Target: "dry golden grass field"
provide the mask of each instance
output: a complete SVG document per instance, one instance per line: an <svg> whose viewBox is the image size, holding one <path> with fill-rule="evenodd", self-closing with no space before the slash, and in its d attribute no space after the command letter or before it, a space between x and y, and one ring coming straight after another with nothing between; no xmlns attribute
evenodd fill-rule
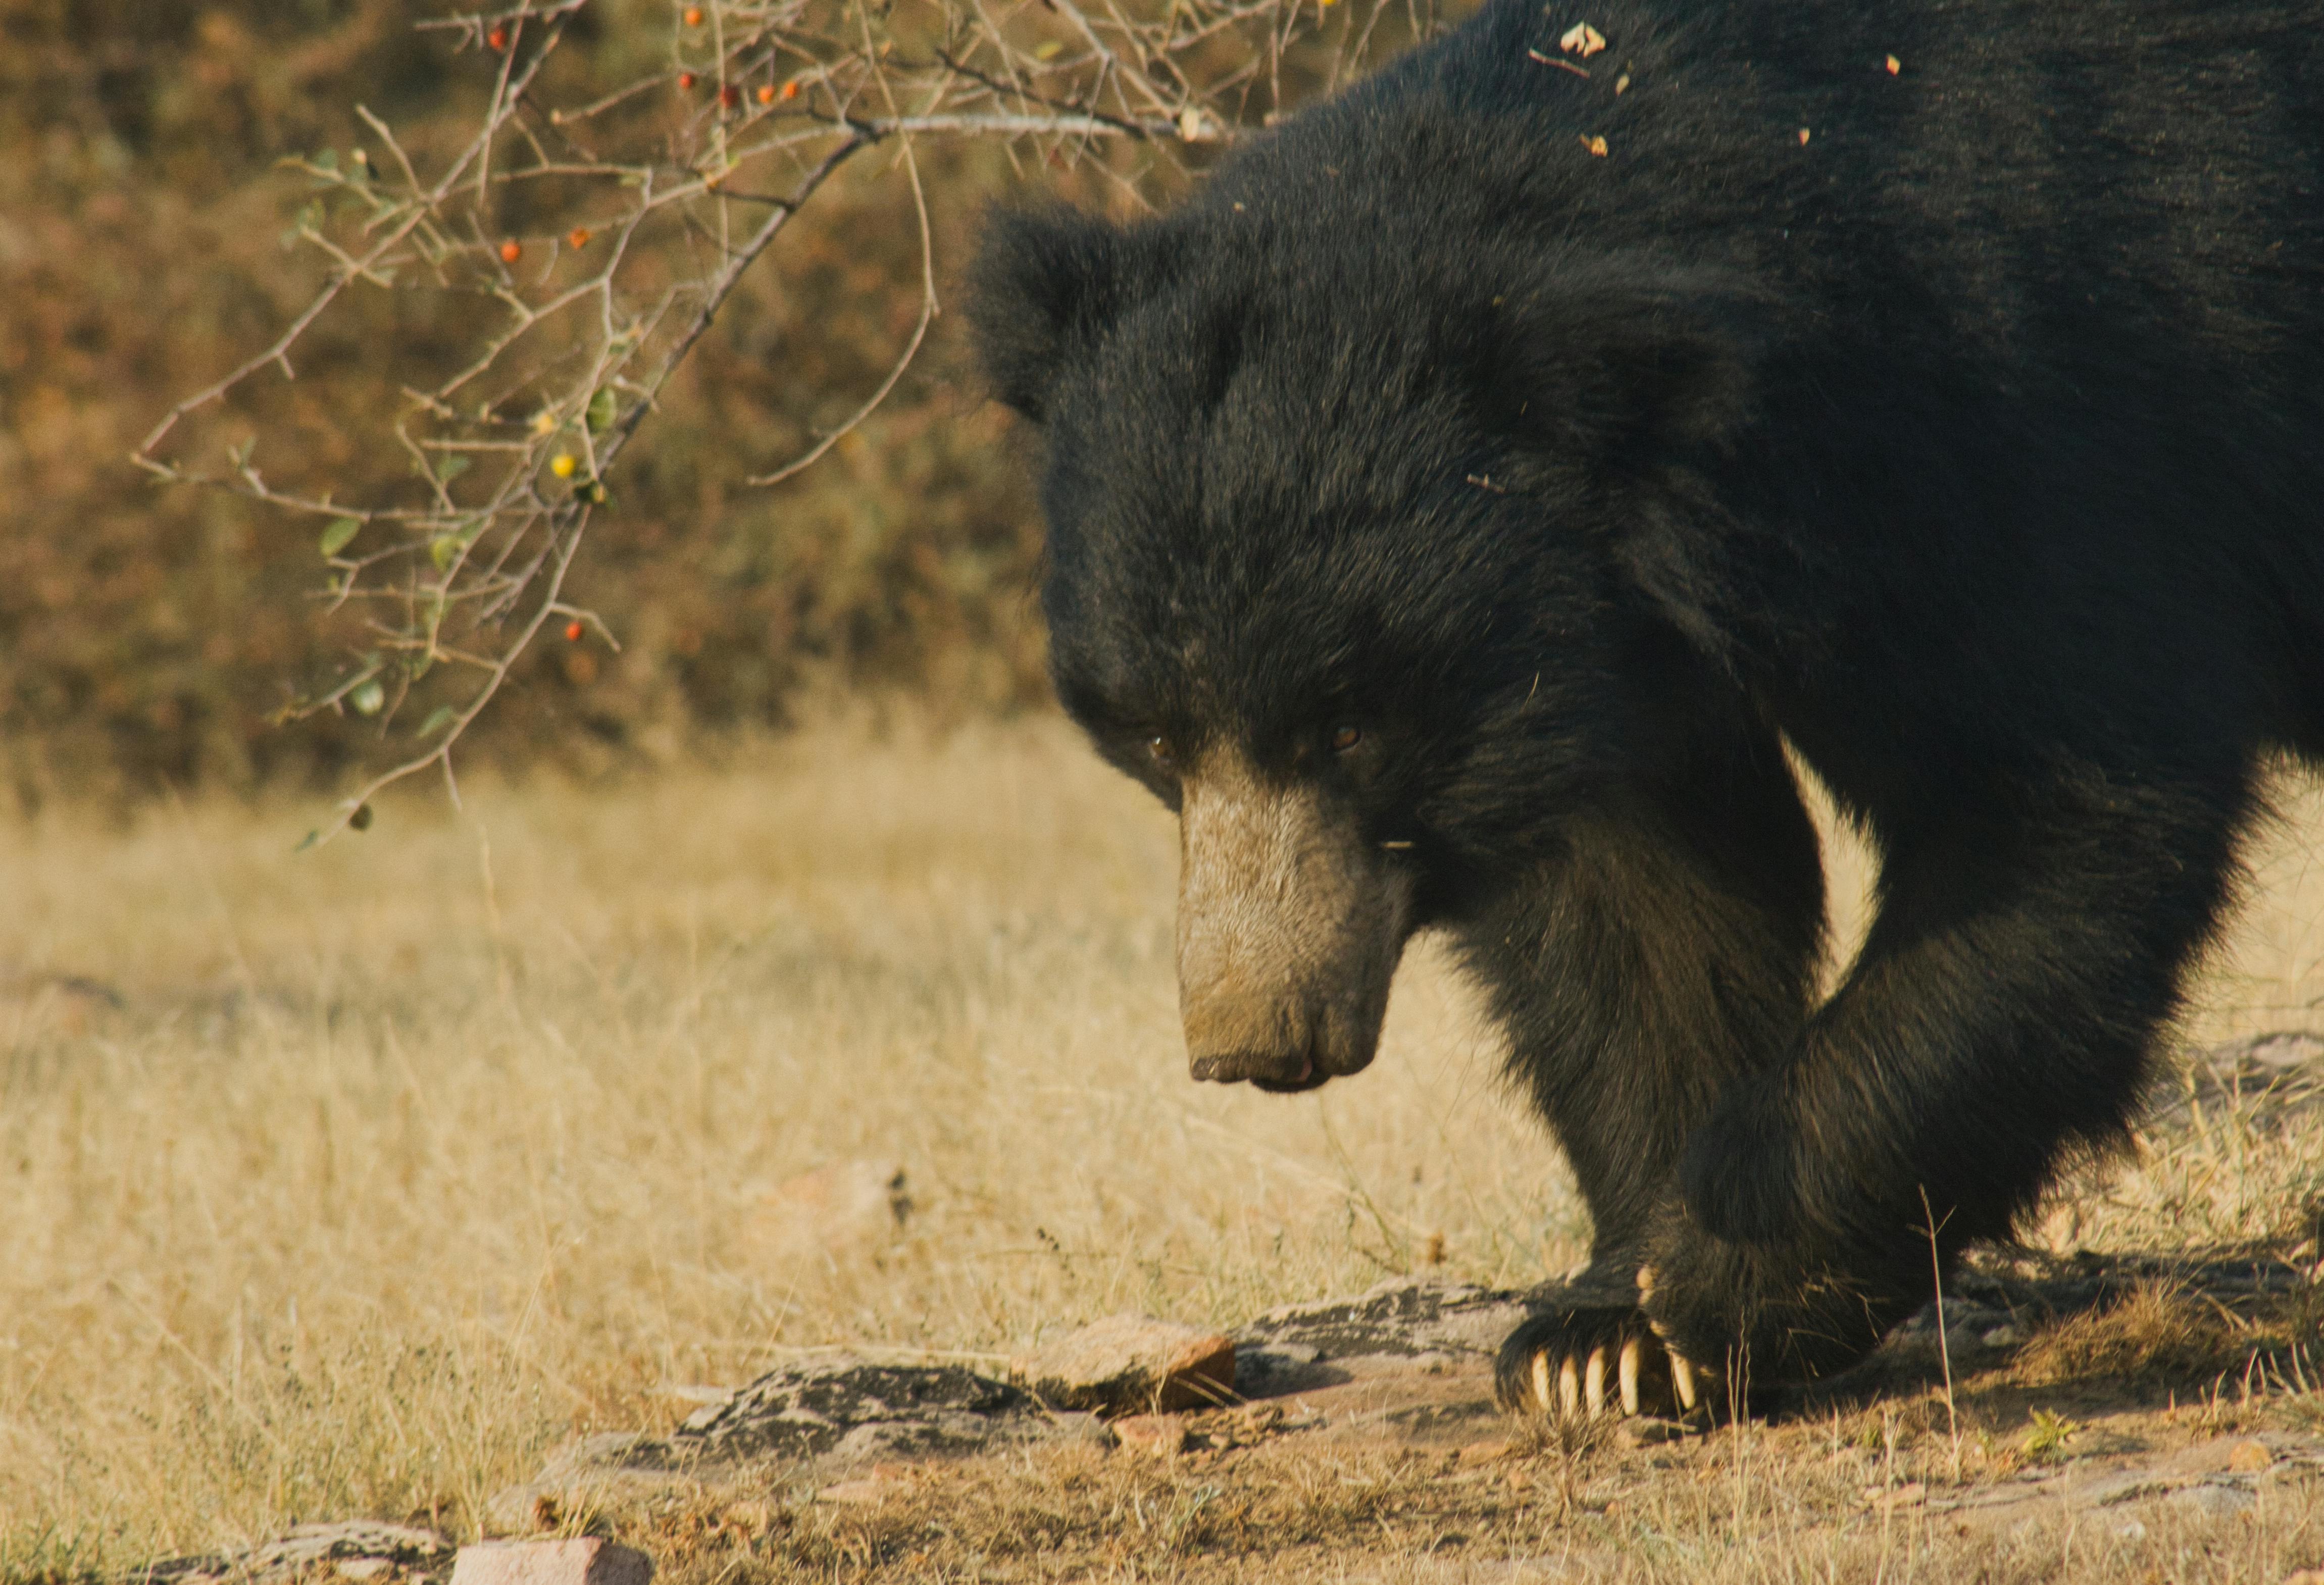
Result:
<svg viewBox="0 0 2324 1585"><path fill-rule="evenodd" d="M982 1357L1120 1309L1219 1324L1439 1261L1449 1274L1524 1286L1578 1258L1588 1230L1547 1142L1498 1085L1496 1045L1441 962L1421 950L1399 979L1381 1060L1361 1078L1296 1100L1189 1083L1178 1040L1171 951L1174 834L1168 816L1047 719L947 733L852 721L811 730L709 769L599 788L472 786L462 813L422 794L389 803L374 830L294 857L305 810L156 805L123 827L56 814L0 832L0 1579L115 1575L152 1560L262 1539L300 1521L371 1515L475 1534L485 1498L576 1430L669 1426L712 1387L835 1341ZM1455 1514L1471 1558L1552 1554L1579 1537L1640 1578L1937 1580L1969 1577L1952 1543L1877 1518L1833 1523L1868 1466L1960 1469L1962 1444L1927 1391L1833 1415L1815 1433L1744 1426L1627 1501L1619 1533L1572 1484L1591 1479L1590 1451L1544 1446L1564 1480L1466 1487L1397 1459L1320 1463L1286 1442L1224 1475L1137 1465L972 1470L920 1516L816 1518L771 1552L710 1514L658 1541L673 1578L972 1577L1039 1512L1056 1544L1017 1577L1401 1577L1422 1521ZM2263 1140L2227 1115L2202 1120L2186 1142L2080 1179L2035 1239L2106 1249L2294 1238L2317 1187L2324 1132L2312 1120ZM2205 981L2190 1037L2324 1026L2324 809L2301 792L2262 852L2252 906ZM1975 1553L1987 1578L2270 1580L2324 1557L2324 1505L2297 1485L2210 1530ZM894 1230L808 1249L788 1235L775 1187L825 1163L899 1163L912 1211ZM1972 1459L2031 1458L2022 1428L2063 1359L2112 1345L2063 1338L1982 1432ZM2302 1393L2249 1394L2195 1396L2206 1431L2319 1422ZM1862 855L1834 842L1841 934L1862 908Z"/></svg>

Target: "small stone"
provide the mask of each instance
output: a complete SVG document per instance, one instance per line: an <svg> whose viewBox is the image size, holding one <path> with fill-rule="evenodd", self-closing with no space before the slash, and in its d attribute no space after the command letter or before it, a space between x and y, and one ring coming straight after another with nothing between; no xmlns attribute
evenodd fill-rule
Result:
<svg viewBox="0 0 2324 1585"><path fill-rule="evenodd" d="M1235 1346L1230 1338L1196 1328L1130 1313L1102 1319L1012 1362L1011 1376L1053 1406L1111 1414L1147 1414L1216 1406L1234 1399Z"/></svg>
<svg viewBox="0 0 2324 1585"><path fill-rule="evenodd" d="M1462 1448L1456 1457L1461 1467L1472 1469L1504 1461L1514 1455L1514 1443L1506 1438L1474 1442Z"/></svg>
<svg viewBox="0 0 2324 1585"><path fill-rule="evenodd" d="M652 1562L644 1553L610 1544L596 1536L563 1539L476 1544L460 1548L455 1561L450 1585L648 1585L653 1572Z"/></svg>
<svg viewBox="0 0 2324 1585"><path fill-rule="evenodd" d="M2230 1451L2227 1461L2227 1470L2236 1473L2260 1473L2271 1469L2276 1461L2274 1453L2264 1443L2255 1439L2245 1439L2236 1443Z"/></svg>
<svg viewBox="0 0 2324 1585"><path fill-rule="evenodd" d="M2006 1323L1985 1332L1980 1340L1985 1347L1991 1349L2006 1349L2015 1347L2024 1341L2024 1333L2014 1324Z"/></svg>
<svg viewBox="0 0 2324 1585"><path fill-rule="evenodd" d="M1923 1483L1914 1481L1892 1489L1868 1486L1862 1489L1861 1495L1868 1507L1883 1511L1919 1506L1926 1501L1926 1489Z"/></svg>
<svg viewBox="0 0 2324 1585"><path fill-rule="evenodd" d="M2207 1482L2186 1488L2173 1494L2168 1500L2172 1507L2191 1510L2211 1517L2223 1517L2246 1512L2256 1505L2255 1494L2236 1486Z"/></svg>
<svg viewBox="0 0 2324 1585"><path fill-rule="evenodd" d="M1187 1426L1176 1415L1168 1414L1133 1415L1112 1422L1112 1429L1122 1447L1130 1451L1162 1457L1173 1456L1185 1450L1191 1439Z"/></svg>
<svg viewBox="0 0 2324 1585"><path fill-rule="evenodd" d="M833 1163L792 1178L759 1195L759 1204L741 1232L745 1250L753 1260L769 1263L843 1253L889 1238L907 1222L912 1209L903 1166L893 1160L853 1160Z"/></svg>
<svg viewBox="0 0 2324 1585"><path fill-rule="evenodd" d="M1236 1428L1240 1434L1255 1437L1263 1436L1277 1429L1285 1420L1285 1412L1279 1404L1253 1404L1246 1406L1237 1418Z"/></svg>
<svg viewBox="0 0 2324 1585"><path fill-rule="evenodd" d="M2143 1540L2148 1532L2143 1521L2134 1518L2116 1526L2114 1533L2117 1538L2131 1541Z"/></svg>

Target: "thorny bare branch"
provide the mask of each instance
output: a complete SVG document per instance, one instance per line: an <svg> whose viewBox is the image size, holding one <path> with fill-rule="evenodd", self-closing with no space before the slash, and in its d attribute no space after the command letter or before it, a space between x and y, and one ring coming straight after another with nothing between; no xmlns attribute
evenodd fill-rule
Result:
<svg viewBox="0 0 2324 1585"><path fill-rule="evenodd" d="M456 801L453 749L552 623L613 645L604 622L567 600L564 587L622 454L744 276L835 173L868 148L893 148L918 228L920 299L913 329L876 388L807 450L751 480L770 485L808 467L884 401L919 351L939 310L935 240L917 142L987 139L1054 167L1094 160L1135 203L1152 202L1145 182L1181 175L1187 145L1227 143L1277 115L1284 52L1305 40L1321 46L1318 71L1336 84L1370 46L1390 0L671 0L672 69L624 83L551 69L575 17L600 0L523 0L420 23L489 88L466 144L431 160L367 108L356 107L374 146L284 161L314 192L285 239L315 251L326 266L320 286L271 344L161 417L132 457L161 480L220 489L319 522L327 606L369 611L372 644L337 677L283 709L284 721L349 709L389 722L431 670L463 678L417 729L418 744L340 803L316 841L364 820L369 801L392 784L434 767ZM161 451L190 413L232 397L270 366L295 379L293 355L337 301L357 287L466 294L494 311L456 371L404 383L406 404L379 436L408 457L415 484L355 501L268 483L246 442L213 472ZM561 235L503 235L502 210L517 189L552 195L576 220Z"/></svg>

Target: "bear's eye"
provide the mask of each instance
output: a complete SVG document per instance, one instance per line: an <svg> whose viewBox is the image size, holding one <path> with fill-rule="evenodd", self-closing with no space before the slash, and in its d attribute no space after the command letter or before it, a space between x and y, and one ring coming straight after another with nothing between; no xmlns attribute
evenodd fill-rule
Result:
<svg viewBox="0 0 2324 1585"><path fill-rule="evenodd" d="M1175 759L1170 744L1163 735L1156 734L1147 741L1147 750L1153 762L1161 769L1167 769L1174 768Z"/></svg>
<svg viewBox="0 0 2324 1585"><path fill-rule="evenodd" d="M1342 724L1333 732L1330 742L1334 752L1345 753L1358 746L1362 740L1362 733L1359 728L1351 724Z"/></svg>

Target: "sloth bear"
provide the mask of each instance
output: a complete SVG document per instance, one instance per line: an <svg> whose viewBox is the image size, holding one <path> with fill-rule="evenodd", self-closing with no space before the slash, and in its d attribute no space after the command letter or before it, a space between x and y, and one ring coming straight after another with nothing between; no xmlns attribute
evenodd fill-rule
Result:
<svg viewBox="0 0 2324 1585"><path fill-rule="evenodd" d="M1176 211L1120 227L1061 209L996 215L972 273L972 317L992 386L1043 433L1044 605L1060 701L1103 753L1181 816L1178 972L1193 1077L1300 1092L1366 1066L1403 945L1419 929L1447 934L1507 1033L1509 1072L1567 1152L1595 1223L1587 1270L1545 1289L1499 1361L1504 1399L1569 1414L1748 1395L1846 1368L1919 1305L1966 1241L2006 1238L2066 1158L2122 1138L2191 966L2218 929L2273 760L2324 761L2324 2L1490 0L1471 21L1235 151ZM1811 766L1879 854L1877 921L1836 991L1817 1000L1824 882L1790 755Z"/></svg>

